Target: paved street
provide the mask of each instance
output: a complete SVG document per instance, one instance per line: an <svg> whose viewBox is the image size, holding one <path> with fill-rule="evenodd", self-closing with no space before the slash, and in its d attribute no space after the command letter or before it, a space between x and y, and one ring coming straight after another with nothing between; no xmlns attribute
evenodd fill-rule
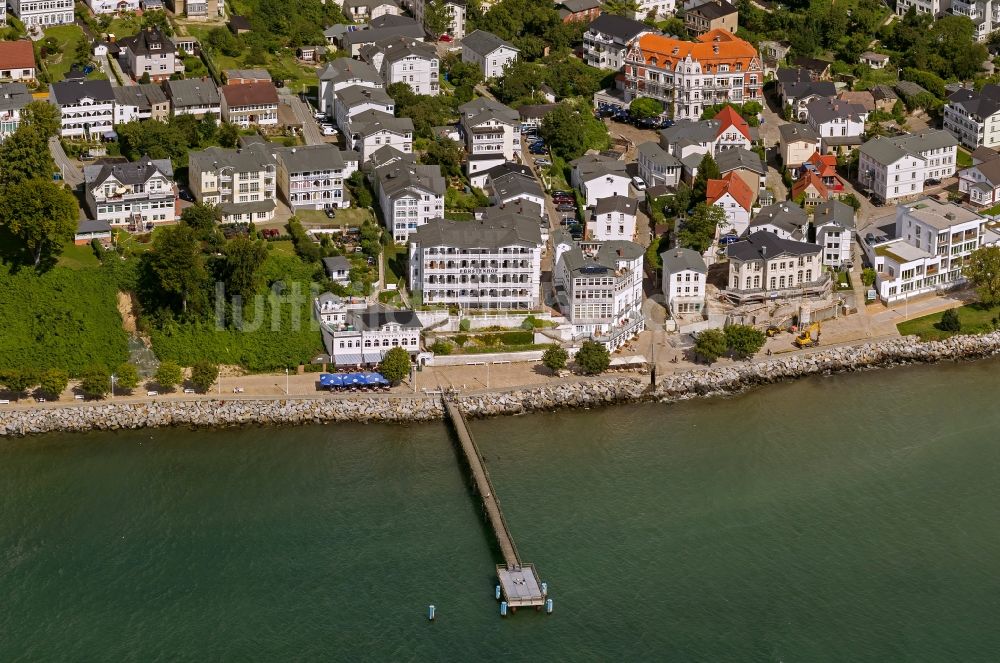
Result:
<svg viewBox="0 0 1000 663"><path fill-rule="evenodd" d="M63 179L71 188L75 189L82 185L84 179L82 167L76 162L68 157L62 147L58 139L54 137L49 139L49 147L54 160L62 175Z"/></svg>
<svg viewBox="0 0 1000 663"><path fill-rule="evenodd" d="M297 120L302 123L303 131L303 135L307 145L318 145L326 142L313 115L313 112L309 106L300 100L298 96L293 94L282 94L280 98L281 102L288 105L295 115Z"/></svg>

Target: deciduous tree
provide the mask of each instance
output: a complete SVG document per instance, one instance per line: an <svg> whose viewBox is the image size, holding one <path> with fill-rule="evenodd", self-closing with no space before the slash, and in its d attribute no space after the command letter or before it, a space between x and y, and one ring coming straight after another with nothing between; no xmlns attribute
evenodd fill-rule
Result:
<svg viewBox="0 0 1000 663"><path fill-rule="evenodd" d="M565 369L568 359L568 354L566 350L556 345L552 345L543 352L542 361L543 365L554 373L559 371Z"/></svg>
<svg viewBox="0 0 1000 663"><path fill-rule="evenodd" d="M610 363L610 354L607 348L603 345L597 342L588 340L583 342L574 359L575 363L583 373L590 375L600 374L607 369Z"/></svg>
<svg viewBox="0 0 1000 663"><path fill-rule="evenodd" d="M725 212L720 208L703 202L696 205L692 211L681 223L678 238L682 246L704 253L711 245L718 227L726 222Z"/></svg>
<svg viewBox="0 0 1000 663"><path fill-rule="evenodd" d="M749 357L757 353L763 346L766 340L765 333L751 326L738 324L726 327L724 331L727 344L729 350L739 357Z"/></svg>
<svg viewBox="0 0 1000 663"><path fill-rule="evenodd" d="M59 255L65 245L72 241L76 231L79 214L79 209L74 195L48 179L33 179L7 185L0 192L0 219L17 238L21 240L33 256L34 263L37 267L44 257L50 259Z"/></svg>
<svg viewBox="0 0 1000 663"><path fill-rule="evenodd" d="M19 128L0 144L0 186L5 187L9 185L35 179L51 180L56 167L48 147L48 141L43 131L34 126L26 125Z"/></svg>
<svg viewBox="0 0 1000 663"><path fill-rule="evenodd" d="M25 370L13 369L8 369L0 373L0 383L10 392L16 397L23 395L29 388L37 383L37 378L33 372Z"/></svg>
<svg viewBox="0 0 1000 663"><path fill-rule="evenodd" d="M115 389L120 389L126 392L130 392L138 386L139 382L139 375L137 367L133 364L129 363L122 363L116 370L114 374L115 378L114 385Z"/></svg>
<svg viewBox="0 0 1000 663"><path fill-rule="evenodd" d="M227 296L239 296L245 301L254 296L260 285L260 269L267 257L268 253L266 245L261 241L255 241L245 237L237 237L227 243L223 250L225 255L225 275Z"/></svg>
<svg viewBox="0 0 1000 663"><path fill-rule="evenodd" d="M725 334L721 331L717 329L708 329L700 332L697 337L694 348L696 354L710 364L726 353L728 349L728 345Z"/></svg>
<svg viewBox="0 0 1000 663"><path fill-rule="evenodd" d="M102 398L110 392L111 386L111 374L106 367L97 365L91 365L81 374L80 379L79 388L83 395L89 398L95 399Z"/></svg>
<svg viewBox="0 0 1000 663"><path fill-rule="evenodd" d="M720 178L721 174L717 164L711 154L706 153L701 160L693 183L692 192L693 199L700 202L706 200L707 181Z"/></svg>
<svg viewBox="0 0 1000 663"><path fill-rule="evenodd" d="M57 400L62 393L68 386L69 378L67 371L59 369L50 369L43 372L38 379L38 388L40 392L50 399Z"/></svg>
<svg viewBox="0 0 1000 663"><path fill-rule="evenodd" d="M154 236L152 249L145 257L147 267L165 303L173 308L179 308L181 312L186 312L191 301L203 302L204 294L203 289L207 282L207 274L197 238L194 232L189 226L182 224L160 229Z"/></svg>
<svg viewBox="0 0 1000 663"><path fill-rule="evenodd" d="M219 373L219 369L218 365L205 361L197 363L192 367L190 381L199 392L204 393L208 391L215 383L218 378Z"/></svg>
<svg viewBox="0 0 1000 663"><path fill-rule="evenodd" d="M409 375L411 369L411 365L409 353L403 348L399 347L394 347L387 352L379 365L379 372L394 385L398 384Z"/></svg>
<svg viewBox="0 0 1000 663"><path fill-rule="evenodd" d="M154 377L156 383L163 391L168 392L182 382L183 378L183 372L181 367L174 362L166 361L159 364Z"/></svg>
<svg viewBox="0 0 1000 663"><path fill-rule="evenodd" d="M968 262L963 270L964 276L972 282L976 287L979 298L982 303L989 306L1000 304L1000 246L986 246L975 250L969 257Z"/></svg>
<svg viewBox="0 0 1000 663"><path fill-rule="evenodd" d="M657 117L663 113L663 105L655 99L647 97L640 97L635 99L630 103L629 110L633 117L641 119Z"/></svg>
<svg viewBox="0 0 1000 663"><path fill-rule="evenodd" d="M21 110L21 126L26 125L37 129L41 134L47 138L58 136L61 126L61 113L58 107L51 103L36 100L31 102Z"/></svg>

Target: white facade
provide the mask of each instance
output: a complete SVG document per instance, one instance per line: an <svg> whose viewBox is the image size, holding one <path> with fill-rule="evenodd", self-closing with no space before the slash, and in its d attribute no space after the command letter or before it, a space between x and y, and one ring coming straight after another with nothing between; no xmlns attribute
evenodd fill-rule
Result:
<svg viewBox="0 0 1000 663"><path fill-rule="evenodd" d="M572 162L571 180L570 184L584 196L586 207L594 206L601 198L610 198L614 196L629 196L631 180L626 172L624 163L611 158L599 156L585 156Z"/></svg>
<svg viewBox="0 0 1000 663"><path fill-rule="evenodd" d="M613 353L644 329L644 319L641 312L643 298L642 283L644 250L639 244L623 241L596 242L586 241L575 245L564 237L556 240L553 279L561 312L574 327L574 340L590 339L603 344Z"/></svg>
<svg viewBox="0 0 1000 663"><path fill-rule="evenodd" d="M432 219L442 218L444 214L444 197L446 185L438 165L417 165L406 163L388 165L375 173L380 208L387 227L396 243L405 243L416 230Z"/></svg>
<svg viewBox="0 0 1000 663"><path fill-rule="evenodd" d="M516 61L519 51L516 47L490 33L477 30L469 35L463 42L462 49L462 62L476 64L483 73L485 79L497 78L503 75L506 68Z"/></svg>
<svg viewBox="0 0 1000 663"><path fill-rule="evenodd" d="M128 164L92 165L85 167L85 195L90 212L95 220L106 221L113 227L124 227L133 232L147 231L158 225L175 222L177 197L170 160L144 160Z"/></svg>
<svg viewBox="0 0 1000 663"><path fill-rule="evenodd" d="M42 28L55 25L72 24L74 20L74 5L73 0L11 0L10 4L13 14L27 27L38 26Z"/></svg>
<svg viewBox="0 0 1000 663"><path fill-rule="evenodd" d="M957 140L948 132L937 130L923 134L889 138L878 137L864 144L860 149L859 166L859 180L863 186L869 188L875 196L885 202L889 202L921 194L926 180L930 178L941 179L955 174L957 154Z"/></svg>
<svg viewBox="0 0 1000 663"><path fill-rule="evenodd" d="M277 174L277 162L264 146L255 144L239 150L215 148L190 153L188 173L189 187L197 202L219 206L225 223L269 221L273 219L276 206Z"/></svg>
<svg viewBox="0 0 1000 663"><path fill-rule="evenodd" d="M114 14L118 12L134 12L140 9L140 2L137 0L87 0L86 4L90 7L94 14Z"/></svg>
<svg viewBox="0 0 1000 663"><path fill-rule="evenodd" d="M383 88L384 84L378 71L368 63L348 58L338 58L328 63L318 74L319 82L319 88L318 99L320 112L329 117L335 117L335 94L341 90L353 86L376 88Z"/></svg>
<svg viewBox="0 0 1000 663"><path fill-rule="evenodd" d="M679 248L666 251L661 254L663 265L661 286L664 296L666 307L672 318L685 315L700 314L704 311L707 291L707 268L700 254L690 249Z"/></svg>
<svg viewBox="0 0 1000 663"><path fill-rule="evenodd" d="M378 42L361 48L361 58L375 68L386 85L397 83L406 83L415 94L434 96L439 95L439 59L434 46L411 38L399 37Z"/></svg>
<svg viewBox="0 0 1000 663"><path fill-rule="evenodd" d="M520 117L517 112L498 102L484 97L459 106L460 123L465 139L465 144L469 157L467 169L469 174L488 169L506 162L515 160L515 155L520 156L521 148Z"/></svg>
<svg viewBox="0 0 1000 663"><path fill-rule="evenodd" d="M635 200L626 198L617 197L598 201L588 226L587 238L599 241L633 241L636 232L637 205Z"/></svg>
<svg viewBox="0 0 1000 663"><path fill-rule="evenodd" d="M639 145L637 162L638 174L648 186L656 186L660 185L675 186L679 183L683 166L677 157L670 154L656 143L649 142Z"/></svg>
<svg viewBox="0 0 1000 663"><path fill-rule="evenodd" d="M759 231L751 234L746 238L727 247L727 254L729 258L728 281L725 293L728 298L739 303L766 301L779 298L794 298L826 294L829 290L831 279L822 264L820 247L806 242L783 239L769 232Z"/></svg>
<svg viewBox="0 0 1000 663"><path fill-rule="evenodd" d="M445 33L448 34L456 40L462 40L465 36L466 10L464 2L460 3L453 0L443 0L444 4L444 8L449 18L449 24L446 28ZM424 24L424 17L426 0L413 0L412 5L413 14L417 22L426 28ZM431 35L436 39L440 35Z"/></svg>
<svg viewBox="0 0 1000 663"><path fill-rule="evenodd" d="M339 89L334 96L334 107L333 114L336 124L342 131L349 126L351 118L367 111L375 111L393 116L395 106L393 101L384 89L365 86L352 86Z"/></svg>
<svg viewBox="0 0 1000 663"><path fill-rule="evenodd" d="M959 171L959 191L968 195L969 201L974 204L984 207L991 207L1000 202L1000 164L985 162Z"/></svg>
<svg viewBox="0 0 1000 663"><path fill-rule="evenodd" d="M965 89L957 91L949 97L949 102L944 106L943 121L943 128L951 133L965 146L972 149L982 146L993 148L1000 146L1000 86L987 85L978 93Z"/></svg>
<svg viewBox="0 0 1000 663"><path fill-rule="evenodd" d="M278 188L292 209L308 209L349 208L350 202L344 191L344 181L357 171L359 166L357 153L351 152L342 152L333 145L318 145L278 149L275 155L278 162Z"/></svg>
<svg viewBox="0 0 1000 663"><path fill-rule="evenodd" d="M536 308L540 303L541 257L543 244L536 219L524 217L494 222L461 222L435 219L411 236L409 247L409 277L411 290L420 292L424 305L441 304L460 307L511 310Z"/></svg>
<svg viewBox="0 0 1000 663"><path fill-rule="evenodd" d="M413 141L413 126L410 118L396 118L391 114L374 111L369 111L354 116L344 132L347 137L347 144L353 150L359 153L361 163L367 162L373 153L384 147L389 146L406 154L412 153Z"/></svg>
<svg viewBox="0 0 1000 663"><path fill-rule="evenodd" d="M331 323L323 322L321 329L325 346L334 364L338 366L351 366L378 364L393 347L402 347L413 357L419 353L422 327L412 310L394 310L377 307L360 308L326 293L314 303L314 309L321 318L338 320Z"/></svg>
<svg viewBox="0 0 1000 663"><path fill-rule="evenodd" d="M61 124L60 135L65 138L76 139L89 139L102 137L113 130L115 98L109 82L96 81L65 81L50 85L50 98L61 111Z"/></svg>
<svg viewBox="0 0 1000 663"><path fill-rule="evenodd" d="M711 204L722 209L726 216L727 226L719 228L719 234L725 234L731 231L738 235L742 234L748 229L751 215L751 210L744 207L728 190Z"/></svg>
<svg viewBox="0 0 1000 663"><path fill-rule="evenodd" d="M982 245L986 219L956 204L940 202L934 199L926 198L910 204L896 206L896 238L904 240L919 249L926 250L942 258L939 283L950 284L963 280L961 270L970 254Z"/></svg>

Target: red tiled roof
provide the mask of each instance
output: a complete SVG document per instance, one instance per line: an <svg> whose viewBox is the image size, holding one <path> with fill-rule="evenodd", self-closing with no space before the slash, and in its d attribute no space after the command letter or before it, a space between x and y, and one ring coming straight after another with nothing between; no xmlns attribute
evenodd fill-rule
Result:
<svg viewBox="0 0 1000 663"><path fill-rule="evenodd" d="M697 41L688 41L662 35L650 34L642 36L637 43L645 62L658 68L672 68L688 56L702 63L704 72L716 72L719 64L730 65L730 71L737 71L735 65L740 63L742 71L750 71L752 62L756 64L755 70L759 69L758 53L753 44L741 39L724 29L714 29L700 36Z"/></svg>
<svg viewBox="0 0 1000 663"><path fill-rule="evenodd" d="M836 172L837 160L835 155L821 155L817 150L806 162L813 164L817 169L822 177L834 177L838 174Z"/></svg>
<svg viewBox="0 0 1000 663"><path fill-rule="evenodd" d="M727 130L731 127L735 127L743 135L749 140L752 140L750 133L748 122L731 106L725 106L717 114L714 119L719 122L719 128L718 135L722 135Z"/></svg>
<svg viewBox="0 0 1000 663"><path fill-rule="evenodd" d="M805 170L794 183L792 189L792 198L795 199L805 192L810 185L814 186L820 198L826 201L829 197L829 192L823 182L821 177L809 170Z"/></svg>
<svg viewBox="0 0 1000 663"><path fill-rule="evenodd" d="M19 40L17 41L10 41L0 42L0 69L27 69L36 67L33 49L31 42L27 40Z"/></svg>
<svg viewBox="0 0 1000 663"><path fill-rule="evenodd" d="M742 208L749 211L752 205L754 196L753 192L741 177L734 172L729 172L721 179L708 180L706 184L706 196L708 204L713 204L728 192Z"/></svg>
<svg viewBox="0 0 1000 663"><path fill-rule="evenodd" d="M221 87L221 93L229 107L237 107L253 105L278 105L278 96L275 86L271 81L240 84L232 84Z"/></svg>

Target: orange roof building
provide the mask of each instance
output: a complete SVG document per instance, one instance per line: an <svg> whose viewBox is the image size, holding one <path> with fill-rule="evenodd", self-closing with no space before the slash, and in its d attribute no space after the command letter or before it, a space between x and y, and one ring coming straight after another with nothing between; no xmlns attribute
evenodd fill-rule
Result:
<svg viewBox="0 0 1000 663"><path fill-rule="evenodd" d="M675 119L698 119L705 107L729 101L738 104L748 100L762 98L763 72L760 57L754 45L724 30L716 29L703 34L695 41L687 41L667 36L650 34L641 36L631 44L626 55L623 81L627 100L644 96L655 98L672 108Z"/></svg>
<svg viewBox="0 0 1000 663"><path fill-rule="evenodd" d="M724 106L716 115L714 119L719 122L719 136L721 136L731 129L734 129L744 136L748 141L753 141L750 130L749 123L731 106Z"/></svg>
<svg viewBox="0 0 1000 663"><path fill-rule="evenodd" d="M816 205L820 202L828 200L830 196L830 192L824 184L822 178L812 170L805 169L793 184L792 191L792 199L797 201L801 195L803 198L802 204L807 207Z"/></svg>
<svg viewBox="0 0 1000 663"><path fill-rule="evenodd" d="M738 235L748 228L751 210L754 199L754 193L742 178L736 172L731 172L719 179L708 180L706 184L706 202L710 205L719 206L726 214L727 220Z"/></svg>

